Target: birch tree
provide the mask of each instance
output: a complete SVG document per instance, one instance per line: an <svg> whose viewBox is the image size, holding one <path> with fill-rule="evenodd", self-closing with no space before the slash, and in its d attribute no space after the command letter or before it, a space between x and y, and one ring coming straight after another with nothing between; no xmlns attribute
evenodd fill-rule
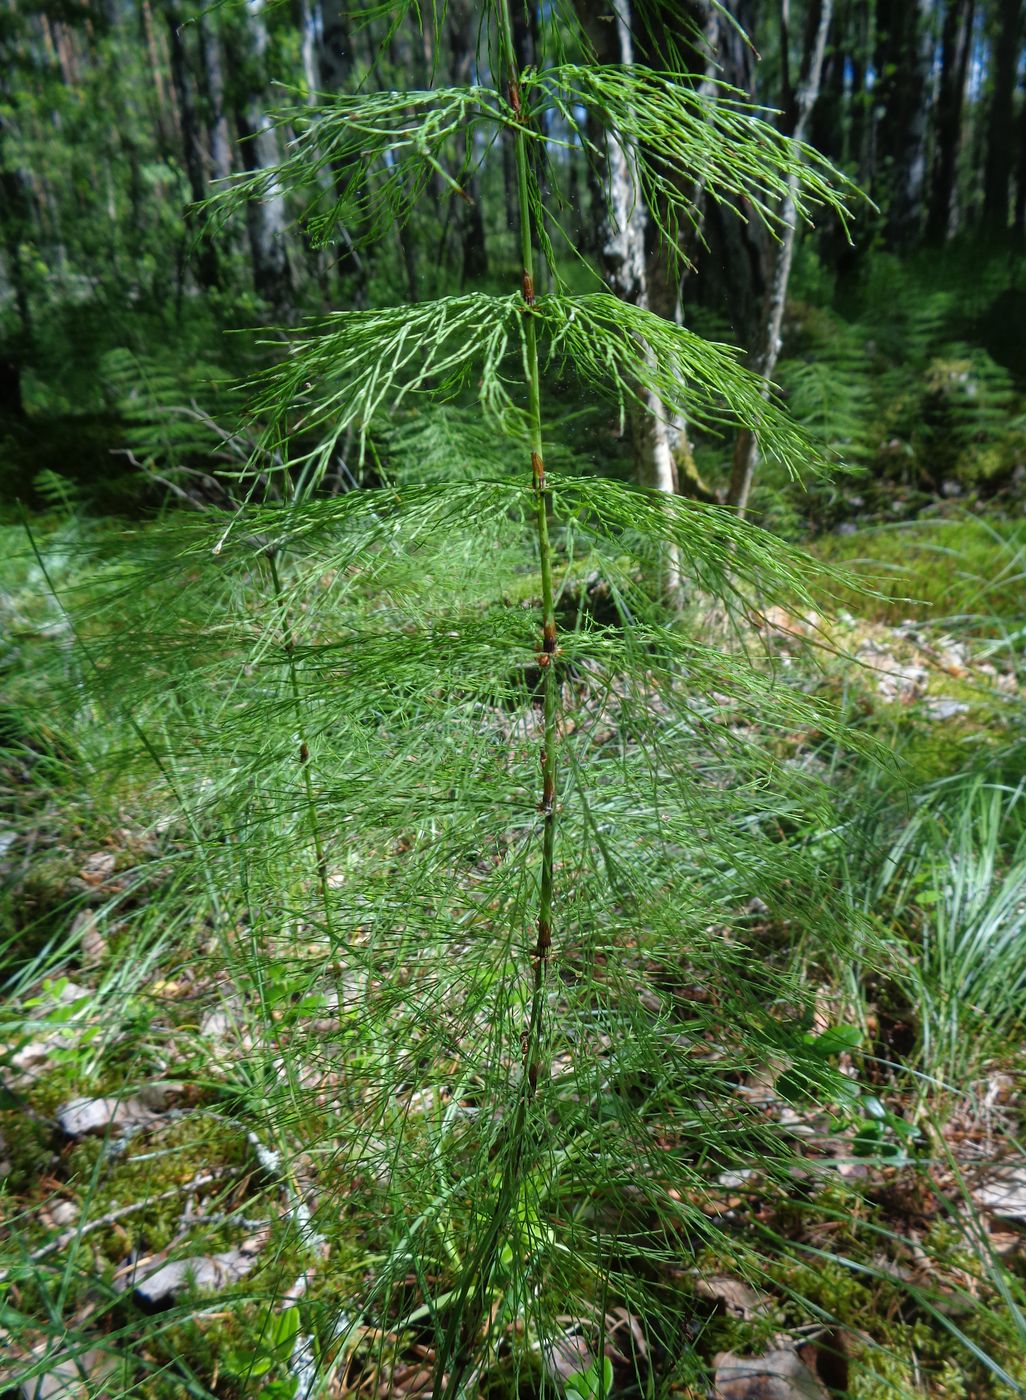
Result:
<svg viewBox="0 0 1026 1400"><path fill-rule="evenodd" d="M606 122L601 130L604 182L602 187L600 261L607 284L619 298L647 311L651 309L646 242L649 218L638 176L637 149ZM657 396L647 391L640 411L632 416L638 482L650 489L674 495L678 486L666 409ZM629 0L619 0L613 7L591 2L579 7L598 61L630 68L635 61Z"/></svg>
<svg viewBox="0 0 1026 1400"><path fill-rule="evenodd" d="M780 214L782 226L775 252L769 284L765 321L761 340L752 359L753 368L762 378L767 396L782 344L781 334L797 230L797 221L794 197L799 187L798 173L792 171ZM813 0L809 10L806 42L801 75L794 102L793 137L796 149L804 142L821 81L824 54L832 10L832 0ZM741 429L735 441L727 500L741 517L745 515L759 454L758 431L747 426Z"/></svg>
<svg viewBox="0 0 1026 1400"><path fill-rule="evenodd" d="M288 219L284 191L273 178L261 178L275 169L280 157L277 136L267 110L267 60L268 44L264 0L248 0L238 14L237 40L232 50L235 93L235 118L240 141L240 154L245 170L263 181L261 197L250 202L246 214L255 289L266 298L279 316L290 314L293 285L287 242Z"/></svg>

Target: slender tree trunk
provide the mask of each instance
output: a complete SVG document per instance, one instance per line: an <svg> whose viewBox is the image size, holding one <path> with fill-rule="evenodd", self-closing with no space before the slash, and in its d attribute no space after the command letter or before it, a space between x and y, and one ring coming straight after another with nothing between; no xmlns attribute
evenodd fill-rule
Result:
<svg viewBox="0 0 1026 1400"><path fill-rule="evenodd" d="M476 157L473 149L467 152L469 168L460 181L470 202L461 201L457 212L462 258L461 280L463 285L488 274L488 259L485 228L481 203L480 184L472 167ZM456 85L469 86L473 78L474 50L474 30L477 7L468 0L450 0L448 8L448 27L452 64L452 80Z"/></svg>
<svg viewBox="0 0 1026 1400"><path fill-rule="evenodd" d="M150 58L149 68L153 83L154 102L153 107L155 123L161 149L167 154L175 150L175 129L178 124L177 104L173 94L170 101L164 85L164 69L158 36L154 26L149 0L141 0L140 11L141 32Z"/></svg>
<svg viewBox="0 0 1026 1400"><path fill-rule="evenodd" d="M746 65L738 50L746 48L732 22L737 0L727 0L723 6L690 0L684 5L663 6L649 14L637 40L642 46L640 61L656 69L666 66L666 55L672 54L682 63L701 98L714 100L717 79L739 86ZM683 325L683 301L686 271L708 252L710 262L715 262L723 247L716 235L720 229L718 208L713 215L714 232L711 242L707 237L706 217L716 206L705 198L705 179L700 177L681 190L695 212L695 221L678 229L679 261L669 257L655 224L669 222L669 210L659 209L655 220L647 219L645 269L648 308L663 318ZM696 466L685 418L680 413L666 417L666 438L672 460L673 490L712 503L717 496L701 479ZM732 262L733 285L747 282L744 277L736 275L739 262Z"/></svg>
<svg viewBox="0 0 1026 1400"><path fill-rule="evenodd" d="M1003 234L1008 226L1010 203L1009 197L1013 158L1013 116L1016 69L1021 50L1023 11L1021 0L999 0L991 47L991 65L993 81L986 131L986 150L984 170L984 221L992 232Z"/></svg>
<svg viewBox="0 0 1026 1400"><path fill-rule="evenodd" d="M954 220L958 153L961 139L964 96L975 10L975 0L948 0L943 22L941 68L936 115L936 147L926 235L930 242L943 243L950 235Z"/></svg>
<svg viewBox="0 0 1026 1400"><path fill-rule="evenodd" d="M587 197L583 221L581 251L601 266L604 232L607 222L604 176L604 171L594 152L603 148L605 143L604 131L595 113L589 110L584 113L584 146L582 152L584 163L584 181Z"/></svg>
<svg viewBox="0 0 1026 1400"><path fill-rule="evenodd" d="M193 205L204 197L205 187L202 159L197 140L193 95L179 22L173 0L164 0L163 15L168 28L171 82L176 104L178 145L177 154L184 164ZM176 322L180 318L189 261L189 236L187 230L193 221L188 202L183 213L183 229L176 240L175 261L175 310ZM209 286L216 275L210 263L210 248L208 243L195 263L197 275L203 285Z"/></svg>
<svg viewBox="0 0 1026 1400"><path fill-rule="evenodd" d="M14 34L6 35L0 29L0 212L0 229L3 239L8 282L13 289L22 332L21 340L26 348L32 343L33 319L28 285L22 260L21 244L30 242L40 219L35 205L29 172L17 165L6 148L11 122L7 113L14 114L12 82L18 60L25 61L10 40ZM20 406L20 384L16 367L10 367L8 379L12 373L17 387L17 401ZM13 402L13 390L5 394L5 402Z"/></svg>
<svg viewBox="0 0 1026 1400"><path fill-rule="evenodd" d="M686 268L681 293L689 294L693 285L695 298L727 317L737 343L748 346L757 334L757 324L767 282L768 242L759 223L748 218L740 199L721 201L706 198L704 179L699 178L692 189L682 191L696 209L697 227L683 229L682 249L693 270ZM657 69L663 66L663 53L677 51L689 76L681 77L707 98L715 99L715 83L723 82L754 98L756 58L738 29L740 0L689 0L685 5L665 5L659 9L660 25L650 23L643 32L645 63ZM675 314L670 304L662 305L657 296L662 273L653 266L662 256L658 252L648 261L653 308L670 317Z"/></svg>
<svg viewBox="0 0 1026 1400"><path fill-rule="evenodd" d="M317 55L320 42L320 10L316 3L311 4L309 0L298 0L296 17L300 35L300 56L308 99L312 102L316 93L320 91L320 73Z"/></svg>
<svg viewBox="0 0 1026 1400"><path fill-rule="evenodd" d="M1018 124L1016 186L1013 210L1013 228L1017 236L1021 237L1026 230L1026 85L1020 94L1020 107Z"/></svg>
<svg viewBox="0 0 1026 1400"><path fill-rule="evenodd" d="M885 235L891 246L906 246L915 240L920 229L926 173L926 149L929 107L927 100L934 45L932 0L880 0L877 8L876 95L877 128L875 138L878 172L877 197L886 214Z"/></svg>
<svg viewBox="0 0 1026 1400"><path fill-rule="evenodd" d="M206 108L207 144L210 179L216 181L227 179L232 172L232 152L225 100L225 87L219 35L211 24L206 14L201 14L197 21L200 63Z"/></svg>
<svg viewBox="0 0 1026 1400"><path fill-rule="evenodd" d="M279 155L276 134L264 109L266 89L265 59L268 39L264 15L264 0L248 0L245 12L241 12L240 51L232 57L236 67L236 122L241 140L240 148L246 169L252 172L268 171L278 164ZM283 190L272 180L262 199L251 201L247 207L247 222L255 288L272 306L276 314L286 316L292 311L292 276L286 240L287 214Z"/></svg>
<svg viewBox="0 0 1026 1400"><path fill-rule="evenodd" d="M300 0L301 50L305 78L311 102L316 102L316 94L331 95L342 91L352 72L354 54L344 6L340 0ZM354 277L353 305L362 305L366 298L366 269L348 227L339 224L338 231L341 248L337 258L338 268ZM323 189L329 192L333 185L339 194L344 187L348 173L334 164L319 171L318 179ZM416 276L411 254L401 230L396 237L405 264L411 300L415 300ZM324 249L314 254L321 267L322 287L325 279Z"/></svg>
<svg viewBox="0 0 1026 1400"><path fill-rule="evenodd" d="M353 64L352 38L346 19L346 7L342 0L328 0L319 4L320 18L317 60L321 90L331 93L341 92L351 73Z"/></svg>
<svg viewBox="0 0 1026 1400"><path fill-rule="evenodd" d="M872 120L872 97L868 76L872 63L873 39L873 8L862 0L856 0L853 6L854 20L854 40L850 62L852 71L850 108L851 112L850 142L852 159L857 163L860 179L866 189L875 188L874 124Z"/></svg>
<svg viewBox="0 0 1026 1400"><path fill-rule="evenodd" d="M606 282L619 298L651 310L646 262L646 235L647 213L641 195L634 157L613 131L602 133L606 175L600 259ZM676 472L665 413L655 397L648 394L643 414L636 415L634 427L636 467L639 483L651 489L672 493L676 492ZM630 14L625 0L620 0L611 16L607 7L584 4L578 5L600 62L628 65L634 62Z"/></svg>
<svg viewBox="0 0 1026 1400"><path fill-rule="evenodd" d="M817 150L839 164L847 164L850 158L850 114L848 110L848 80L851 73L851 61L847 43L850 5L842 4L834 8L824 59L820 95L810 126L810 140Z"/></svg>
<svg viewBox="0 0 1026 1400"><path fill-rule="evenodd" d="M171 77L177 95L180 118L183 157L192 200L197 205L206 197L207 189L204 156L191 76L185 49L180 17L172 0L168 0L164 7L170 45ZM200 282L207 287L217 286L221 281L216 250L208 239L204 238L200 244L195 264ZM185 215L187 225L195 224L189 212Z"/></svg>
<svg viewBox="0 0 1026 1400"><path fill-rule="evenodd" d="M753 366L766 382L764 392L768 396L769 386L781 348L781 332L796 236L796 215L794 196L797 191L797 175L789 177L789 189L781 213L783 222L770 285L763 340ZM792 134L797 143L804 141L821 80L823 60L833 0L814 0L809 12L806 47L800 83L795 103L795 120ZM745 515L758 455L758 437L746 427L736 437L727 502L735 508L740 517Z"/></svg>

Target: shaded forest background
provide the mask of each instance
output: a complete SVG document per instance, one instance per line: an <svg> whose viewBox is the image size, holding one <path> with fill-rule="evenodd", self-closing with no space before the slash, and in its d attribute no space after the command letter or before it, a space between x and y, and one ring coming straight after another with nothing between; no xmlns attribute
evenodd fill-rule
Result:
<svg viewBox="0 0 1026 1400"><path fill-rule="evenodd" d="M1026 11L1020 0L789 0L380 3L0 0L0 1400L54 1395L521 1400L765 1400L768 1369L780 1400L1006 1400L1026 1394L1026 661ZM680 142L671 161L636 115L644 100ZM774 123L758 127L717 85Z"/></svg>
<svg viewBox="0 0 1026 1400"><path fill-rule="evenodd" d="M19 495L83 490L108 506L210 490L199 455L239 453L228 379L253 365L253 343L221 331L297 320L313 312L429 298L466 287L506 287L515 258L513 166L452 134L421 198L400 231L381 216L385 205L419 193L397 191L387 172L321 171L349 207L341 230L323 245L272 181L246 218L214 225L198 208L220 182L273 167L298 132L274 119L275 108L344 91L471 82L477 78L477 6L456 0L421 28L393 24L388 8L300 3L203 8L184 4L13 4L0 23L3 300L0 323L4 478ZM628 237L609 227L601 130L556 131L543 181L574 244L556 249L571 283L589 284L583 256L620 295L746 349L752 366L779 379L792 411L841 459L915 495L1007 486L1023 462L1024 291L1020 253L1026 217L1026 30L1018 0L732 3L722 6L644 4L630 20L634 59L657 69L678 56L699 84L728 83L825 154L869 195L848 235L834 218L803 238L787 288L791 311L772 319L782 250L761 224L694 190L695 221L678 232L689 266L679 286L656 247L660 210L637 205ZM737 497L723 448L680 434L674 470L680 488L708 498ZM587 0L577 5L601 59L623 59L611 10ZM539 43L539 26L558 25L558 14L529 4L516 8L516 41L528 66ZM800 510L831 526L861 510L865 490L851 506L815 494ZM620 449L600 434L595 449L612 461Z"/></svg>

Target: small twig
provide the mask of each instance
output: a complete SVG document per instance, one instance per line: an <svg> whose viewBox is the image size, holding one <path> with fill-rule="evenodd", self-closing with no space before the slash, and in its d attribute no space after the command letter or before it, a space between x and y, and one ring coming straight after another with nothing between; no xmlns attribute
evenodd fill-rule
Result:
<svg viewBox="0 0 1026 1400"><path fill-rule="evenodd" d="M153 1204L208 1185L229 1173L230 1168L220 1168L196 1177L191 1181L169 1189L155 1196L112 1210L80 1227L71 1227L55 1239L38 1249L29 1256L31 1262L37 1262L54 1252L64 1248L78 1238L146 1209Z"/></svg>

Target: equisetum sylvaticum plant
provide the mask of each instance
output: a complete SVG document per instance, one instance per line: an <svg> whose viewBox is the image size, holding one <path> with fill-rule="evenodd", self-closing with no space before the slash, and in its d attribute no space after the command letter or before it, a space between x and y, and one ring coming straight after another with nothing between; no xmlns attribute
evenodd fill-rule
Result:
<svg viewBox="0 0 1026 1400"><path fill-rule="evenodd" d="M761 1257L710 1205L720 1193L786 1189L797 1148L754 1087L785 1073L813 1099L843 1079L807 1033L809 992L787 956L787 918L808 905L839 958L864 935L803 872L803 822L827 798L814 773L791 759L795 732L854 743L825 706L778 674L753 641L752 616L771 602L811 608L809 560L732 513L599 474L568 445L567 407L605 395L613 422L656 411L697 431L748 427L765 455L798 473L814 458L808 442L734 353L611 293L576 254L559 197L563 152L581 146L608 187L611 150L674 261L696 188L773 226L777 208L845 215L833 172L725 88L636 64L599 64L573 12L558 4L543 18L537 67L518 63L511 0L483 3L472 86L299 97L274 117L285 151L279 166L238 176L209 206L216 219L283 192L309 239L350 248L404 224L423 198L461 199L462 179L512 155L519 223L509 290L339 311L280 334L280 354L249 386L258 446L224 518L175 524L147 567L154 587L115 591L142 642L102 674L158 745L187 811L180 856L217 894L216 934L245 1046L210 1071L233 1110L276 1155L295 1215L306 1291L296 1376L311 1395L371 1348L386 1379L413 1338L432 1373L431 1394L449 1397L531 1372L542 1387L600 1393L607 1349L639 1371L657 1363L684 1376L692 1354L680 1323L682 1289L707 1255L751 1273ZM347 1284L324 1284L326 1240L337 1268L358 1239L363 1253ZM664 561L672 554L683 597L664 596ZM395 7L394 25L434 24L437 17ZM601 1321L618 1307L635 1320L612 1337ZM607 187L609 223L625 200Z"/></svg>

